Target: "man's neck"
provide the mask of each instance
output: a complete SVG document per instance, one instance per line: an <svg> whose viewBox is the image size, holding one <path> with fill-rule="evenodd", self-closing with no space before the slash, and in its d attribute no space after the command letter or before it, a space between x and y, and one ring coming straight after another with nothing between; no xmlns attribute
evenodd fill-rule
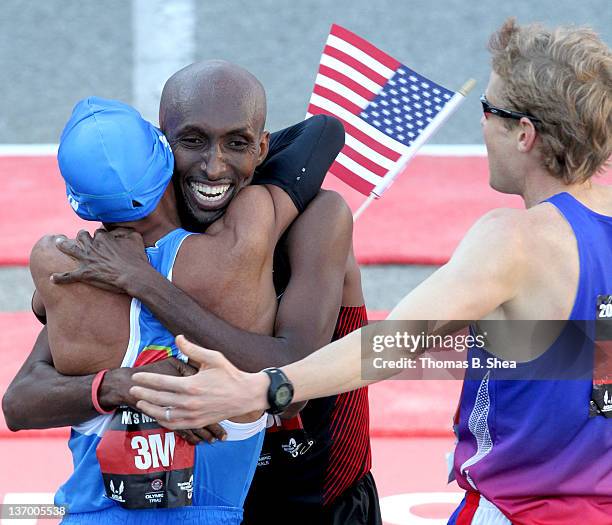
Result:
<svg viewBox="0 0 612 525"><path fill-rule="evenodd" d="M158 205L153 212L143 219L128 223L118 224L116 225L131 228L140 233L144 240L145 247L153 246L157 241L172 231L180 227L180 222L173 190L172 185L169 185Z"/></svg>
<svg viewBox="0 0 612 525"><path fill-rule="evenodd" d="M145 225L145 228L140 227L135 229L142 235L145 247L153 246L157 241L172 231L180 227L178 221L175 222L171 221L165 221L161 222L155 223Z"/></svg>
<svg viewBox="0 0 612 525"><path fill-rule="evenodd" d="M175 193L172 184L169 184L158 205L152 213L135 225L135 229L142 235L145 247L153 246L157 241L172 231L180 227L180 220L176 205Z"/></svg>
<svg viewBox="0 0 612 525"><path fill-rule="evenodd" d="M580 196L591 188L591 182L589 181L583 183L567 184L562 180L551 175L547 172L543 170L530 174L525 177L525 184L521 196L525 203L526 208L528 209L559 193L566 192L572 195L580 200Z"/></svg>
<svg viewBox="0 0 612 525"><path fill-rule="evenodd" d="M166 217L155 217L150 216L139 221L105 224L106 229L111 231L117 228L126 228L134 230L142 236L145 247L153 246L160 239L172 231L180 227L179 221Z"/></svg>

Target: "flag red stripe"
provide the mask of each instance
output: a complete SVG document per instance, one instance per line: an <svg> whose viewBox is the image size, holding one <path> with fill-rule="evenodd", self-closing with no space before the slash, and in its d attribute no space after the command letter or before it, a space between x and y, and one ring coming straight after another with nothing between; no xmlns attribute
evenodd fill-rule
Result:
<svg viewBox="0 0 612 525"><path fill-rule="evenodd" d="M374 82L382 86L387 82L386 78L373 70L355 58L339 50L328 45L326 45L323 51L323 54L333 57L351 67L359 72Z"/></svg>
<svg viewBox="0 0 612 525"><path fill-rule="evenodd" d="M396 70L401 64L392 57L381 51L365 40L348 30L333 23L330 33L335 36L345 41L359 49L392 70Z"/></svg>
<svg viewBox="0 0 612 525"><path fill-rule="evenodd" d="M361 107L342 96L329 89L319 85L314 85L313 93L317 94L329 100L342 107L353 114L358 115L361 113L362 109Z"/></svg>
<svg viewBox="0 0 612 525"><path fill-rule="evenodd" d="M320 114L326 114L337 118L342 121L346 132L347 133L373 150L387 158L395 162L401 157L401 154L391 149L380 143L368 135L338 116L327 110L319 107L313 104L309 104L308 111L311 115Z"/></svg>
<svg viewBox="0 0 612 525"><path fill-rule="evenodd" d="M367 169L372 172L379 176L384 177L388 171L387 169L379 165L367 157L358 152L346 144L342 149L342 153Z"/></svg>
<svg viewBox="0 0 612 525"><path fill-rule="evenodd" d="M373 190L375 186L360 177L337 162L334 162L328 171L342 180L347 184L353 188L366 196L370 194L371 190Z"/></svg>
<svg viewBox="0 0 612 525"><path fill-rule="evenodd" d="M319 73L322 75L330 78L341 84L357 94L370 101L375 98L376 94L367 89L347 76L325 65L321 64L319 68Z"/></svg>

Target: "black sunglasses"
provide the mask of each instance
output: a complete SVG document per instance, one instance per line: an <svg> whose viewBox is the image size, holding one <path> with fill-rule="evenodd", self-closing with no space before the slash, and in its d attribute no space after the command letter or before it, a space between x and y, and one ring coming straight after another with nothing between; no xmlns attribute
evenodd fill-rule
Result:
<svg viewBox="0 0 612 525"><path fill-rule="evenodd" d="M517 112L496 107L491 105L486 98L485 94L482 94L480 98L484 114L489 113L498 116L502 118L507 118L519 120L522 118L527 118L531 121L541 123L541 120L531 115L525 113Z"/></svg>

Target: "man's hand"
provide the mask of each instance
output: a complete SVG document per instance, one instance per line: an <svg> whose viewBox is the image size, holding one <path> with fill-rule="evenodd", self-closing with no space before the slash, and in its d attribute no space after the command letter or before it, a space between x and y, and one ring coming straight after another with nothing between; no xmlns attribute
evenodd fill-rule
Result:
<svg viewBox="0 0 612 525"><path fill-rule="evenodd" d="M198 369L176 358L168 358L153 363L136 368L119 368L110 370L105 376L99 390L99 399L100 403L104 408L108 408L126 405L136 408L137 399L130 394L130 388L134 385L133 378L134 373L140 371L166 375L167 376L186 377L196 374Z"/></svg>
<svg viewBox="0 0 612 525"><path fill-rule="evenodd" d="M130 388L130 395L139 400L136 405L138 409L155 418L160 424L170 429L190 429L218 422L228 418L259 410L264 410L267 406L266 396L269 380L264 373L252 374L240 371L229 362L221 353L199 347L189 342L182 336L177 336L176 342L182 352L194 362L199 363L199 371L195 375L188 377L171 377L164 375L136 372L132 379L137 386Z"/></svg>
<svg viewBox="0 0 612 525"><path fill-rule="evenodd" d="M197 373L197 369L186 363L174 358L170 358L136 368L122 368L111 370L107 373L100 387L99 401L103 407L112 407L126 404L135 408L139 400L130 394L130 388L134 385L133 378L135 371L140 371L165 375L163 376L188 377ZM188 430L176 432L191 444L196 445L202 441L211 443L217 440L224 440L226 436L225 430L219 424L213 424L203 427L193 427ZM162 421L158 422L166 427Z"/></svg>
<svg viewBox="0 0 612 525"><path fill-rule="evenodd" d="M132 278L144 269L151 269L146 256L142 236L133 230L125 228L118 228L110 232L102 229L97 230L92 238L88 232L83 230L79 232L75 240L71 240L64 237L57 239L57 246L60 251L76 260L79 264L79 268L70 272L52 274L51 280L56 284L65 284L81 282L117 293L126 293L126 288Z"/></svg>

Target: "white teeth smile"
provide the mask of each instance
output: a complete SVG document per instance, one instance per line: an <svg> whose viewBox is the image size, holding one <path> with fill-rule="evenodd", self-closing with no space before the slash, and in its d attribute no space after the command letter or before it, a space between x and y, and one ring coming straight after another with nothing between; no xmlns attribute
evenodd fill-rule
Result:
<svg viewBox="0 0 612 525"><path fill-rule="evenodd" d="M198 198L204 201L211 202L217 201L223 198L230 187L230 184L218 185L213 186L201 183L191 182L190 186Z"/></svg>

